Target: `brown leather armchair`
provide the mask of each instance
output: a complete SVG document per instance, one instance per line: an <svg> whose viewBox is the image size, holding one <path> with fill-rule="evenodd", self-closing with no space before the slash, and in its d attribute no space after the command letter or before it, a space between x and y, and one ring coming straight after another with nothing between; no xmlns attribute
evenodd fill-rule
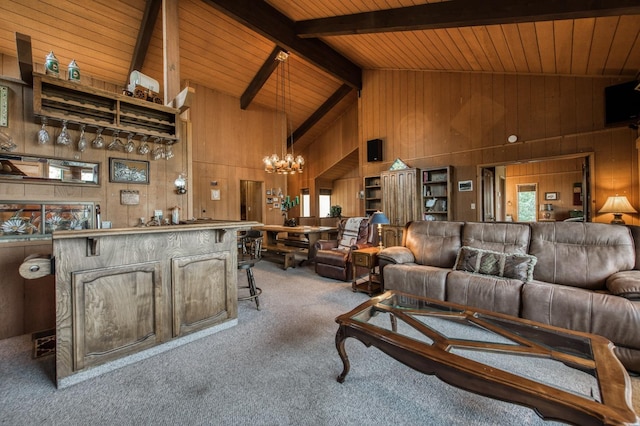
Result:
<svg viewBox="0 0 640 426"><path fill-rule="evenodd" d="M345 218L341 220L338 225L338 232L336 240L320 240L316 242L315 271L319 275L344 281L352 281L353 275L351 256L351 252L355 249L359 249L372 246L371 235L371 227L368 218L359 217L361 218ZM361 268L363 271L357 271L358 275L363 275L369 272L366 268Z"/></svg>

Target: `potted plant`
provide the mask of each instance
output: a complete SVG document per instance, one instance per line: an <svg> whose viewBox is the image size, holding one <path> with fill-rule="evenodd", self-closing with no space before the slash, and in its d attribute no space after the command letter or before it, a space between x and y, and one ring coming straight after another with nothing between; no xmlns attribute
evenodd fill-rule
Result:
<svg viewBox="0 0 640 426"><path fill-rule="evenodd" d="M330 207L330 217L340 218L341 216L342 207L339 205L335 205Z"/></svg>

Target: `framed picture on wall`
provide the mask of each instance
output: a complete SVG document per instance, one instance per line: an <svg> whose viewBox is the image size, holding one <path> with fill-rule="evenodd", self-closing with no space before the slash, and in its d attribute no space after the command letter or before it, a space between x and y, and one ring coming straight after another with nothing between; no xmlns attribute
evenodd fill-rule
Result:
<svg viewBox="0 0 640 426"><path fill-rule="evenodd" d="M110 182L117 183L144 184L149 184L149 161L139 160L134 160L115 158L109 158L109 178Z"/></svg>
<svg viewBox="0 0 640 426"><path fill-rule="evenodd" d="M557 200L558 198L558 192L545 192L545 200Z"/></svg>
<svg viewBox="0 0 640 426"><path fill-rule="evenodd" d="M466 180L464 181L459 181L458 184L458 190L461 192L468 192L473 190L473 181L471 180Z"/></svg>

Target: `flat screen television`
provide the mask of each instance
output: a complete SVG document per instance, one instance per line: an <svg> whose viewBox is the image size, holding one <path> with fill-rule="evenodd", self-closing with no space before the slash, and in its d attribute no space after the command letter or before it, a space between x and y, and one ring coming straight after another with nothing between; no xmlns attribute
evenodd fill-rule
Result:
<svg viewBox="0 0 640 426"><path fill-rule="evenodd" d="M633 81L614 85L605 88L605 125L610 126L628 124L637 124L640 119L640 86L640 81ZM637 86L639 90L635 90Z"/></svg>

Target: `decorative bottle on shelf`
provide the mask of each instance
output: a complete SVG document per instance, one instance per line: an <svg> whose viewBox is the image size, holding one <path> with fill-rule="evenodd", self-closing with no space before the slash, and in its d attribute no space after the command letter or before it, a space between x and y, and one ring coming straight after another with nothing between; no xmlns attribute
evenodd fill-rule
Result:
<svg viewBox="0 0 640 426"><path fill-rule="evenodd" d="M80 70L75 60L73 60L69 63L67 72L68 76L68 80L73 81L79 82L80 80Z"/></svg>
<svg viewBox="0 0 640 426"><path fill-rule="evenodd" d="M50 52L47 56L45 62L45 72L47 75L51 75L57 77L59 76L59 63L52 50Z"/></svg>
<svg viewBox="0 0 640 426"><path fill-rule="evenodd" d="M100 205L96 205L95 209L96 219L96 227L97 229L101 229L102 227L101 216Z"/></svg>

